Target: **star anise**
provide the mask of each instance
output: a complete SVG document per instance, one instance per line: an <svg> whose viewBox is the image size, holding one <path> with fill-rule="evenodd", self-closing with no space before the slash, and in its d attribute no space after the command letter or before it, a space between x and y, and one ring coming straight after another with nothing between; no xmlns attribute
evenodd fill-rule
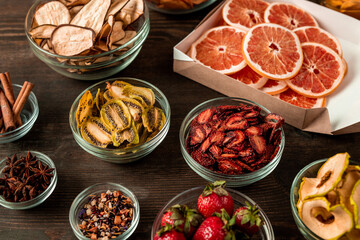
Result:
<svg viewBox="0 0 360 240"><path fill-rule="evenodd" d="M7 161L6 164L7 166L3 169L3 173L7 173L12 177L14 176L14 172L15 174L20 168L19 164L24 160L22 159L17 160L17 157L15 153L12 158L6 157Z"/></svg>
<svg viewBox="0 0 360 240"><path fill-rule="evenodd" d="M37 164L38 160L36 160L36 157L32 156L32 155L29 151L24 161L24 163L21 170L19 174L19 176L21 176L25 179L29 178L32 174L33 173L31 169L31 168Z"/></svg>
<svg viewBox="0 0 360 240"><path fill-rule="evenodd" d="M34 173L34 177L39 179L48 185L50 184L50 178L53 177L53 174L50 173L54 170L54 168L50 168L46 165L44 165L39 161L38 160L38 164L37 168L31 168L31 169Z"/></svg>

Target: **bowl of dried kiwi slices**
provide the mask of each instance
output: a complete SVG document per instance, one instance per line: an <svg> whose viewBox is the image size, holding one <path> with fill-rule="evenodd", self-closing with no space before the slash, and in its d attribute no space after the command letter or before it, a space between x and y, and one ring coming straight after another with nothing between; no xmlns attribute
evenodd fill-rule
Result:
<svg viewBox="0 0 360 240"><path fill-rule="evenodd" d="M69 119L71 129L76 142L86 151L91 154L106 161L117 163L125 163L137 160L151 153L163 140L167 134L170 126L170 106L168 101L164 94L155 86L145 81L139 79L122 77L124 78L109 79L102 81L91 86L83 91L75 100L70 110Z"/></svg>

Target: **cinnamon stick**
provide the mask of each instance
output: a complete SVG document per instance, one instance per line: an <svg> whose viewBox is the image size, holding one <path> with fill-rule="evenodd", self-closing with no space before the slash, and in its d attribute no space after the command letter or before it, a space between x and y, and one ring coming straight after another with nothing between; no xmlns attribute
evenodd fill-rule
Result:
<svg viewBox="0 0 360 240"><path fill-rule="evenodd" d="M4 128L6 132L15 129L16 127L14 119L14 115L12 110L6 97L3 90L0 87L0 105L4 123Z"/></svg>
<svg viewBox="0 0 360 240"><path fill-rule="evenodd" d="M12 84L10 77L10 74L7 72L3 73L0 73L0 77L1 83L5 93L6 98L7 98L9 103L11 107L13 106L15 101Z"/></svg>
<svg viewBox="0 0 360 240"><path fill-rule="evenodd" d="M25 81L25 82L15 102L13 107L14 117L16 119L16 123L19 125L23 124L21 122L20 114L31 92L34 86L34 84L30 82Z"/></svg>

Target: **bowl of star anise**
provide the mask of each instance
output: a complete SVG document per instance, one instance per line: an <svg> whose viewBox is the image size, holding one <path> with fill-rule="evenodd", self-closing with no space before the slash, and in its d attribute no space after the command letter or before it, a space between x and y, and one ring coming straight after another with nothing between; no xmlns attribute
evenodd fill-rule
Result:
<svg viewBox="0 0 360 240"><path fill-rule="evenodd" d="M0 161L0 205L10 209L17 209L15 210L34 208L43 202L51 195L55 188L57 183L57 174L54 162L46 155L42 153L34 151L24 151L6 157Z"/></svg>
<svg viewBox="0 0 360 240"><path fill-rule="evenodd" d="M182 154L185 160L192 170L208 181L212 182L218 179L226 180L228 186L237 187L245 186L260 180L265 177L273 171L279 163L282 155L285 144L285 137L283 129L284 119L279 115L271 112L261 105L246 99L230 97L219 97L221 98L212 99L200 104L190 111L183 121L180 130L180 142Z"/></svg>

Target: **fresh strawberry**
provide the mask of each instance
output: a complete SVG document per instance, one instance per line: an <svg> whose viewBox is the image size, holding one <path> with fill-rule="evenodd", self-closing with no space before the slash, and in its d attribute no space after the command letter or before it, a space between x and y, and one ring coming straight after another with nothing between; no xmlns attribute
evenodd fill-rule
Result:
<svg viewBox="0 0 360 240"><path fill-rule="evenodd" d="M181 230L175 228L169 224L167 224L164 226L155 234L154 239L155 240L186 240L185 236L181 231Z"/></svg>
<svg viewBox="0 0 360 240"><path fill-rule="evenodd" d="M234 216L236 216L236 225L238 229L245 233L250 237L259 231L260 226L264 223L262 219L259 215L259 209L255 206L257 205L251 206L247 201L246 203L247 206L243 206L239 208L235 211Z"/></svg>
<svg viewBox="0 0 360 240"><path fill-rule="evenodd" d="M184 232L184 234L187 238L191 238L191 236L195 233L196 229L201 223L203 219L196 209L191 209L188 207L189 206L176 204L169 209L168 210L163 216L161 222L161 226L166 226L166 224L170 224L170 225L179 229Z"/></svg>
<svg viewBox="0 0 360 240"><path fill-rule="evenodd" d="M225 185L225 181L216 181L216 182L208 184L205 188L203 192L198 199L198 209L201 214L206 218L212 216L214 212L220 213L223 207L231 217L234 210L234 204L233 199L228 192L224 189Z"/></svg>

